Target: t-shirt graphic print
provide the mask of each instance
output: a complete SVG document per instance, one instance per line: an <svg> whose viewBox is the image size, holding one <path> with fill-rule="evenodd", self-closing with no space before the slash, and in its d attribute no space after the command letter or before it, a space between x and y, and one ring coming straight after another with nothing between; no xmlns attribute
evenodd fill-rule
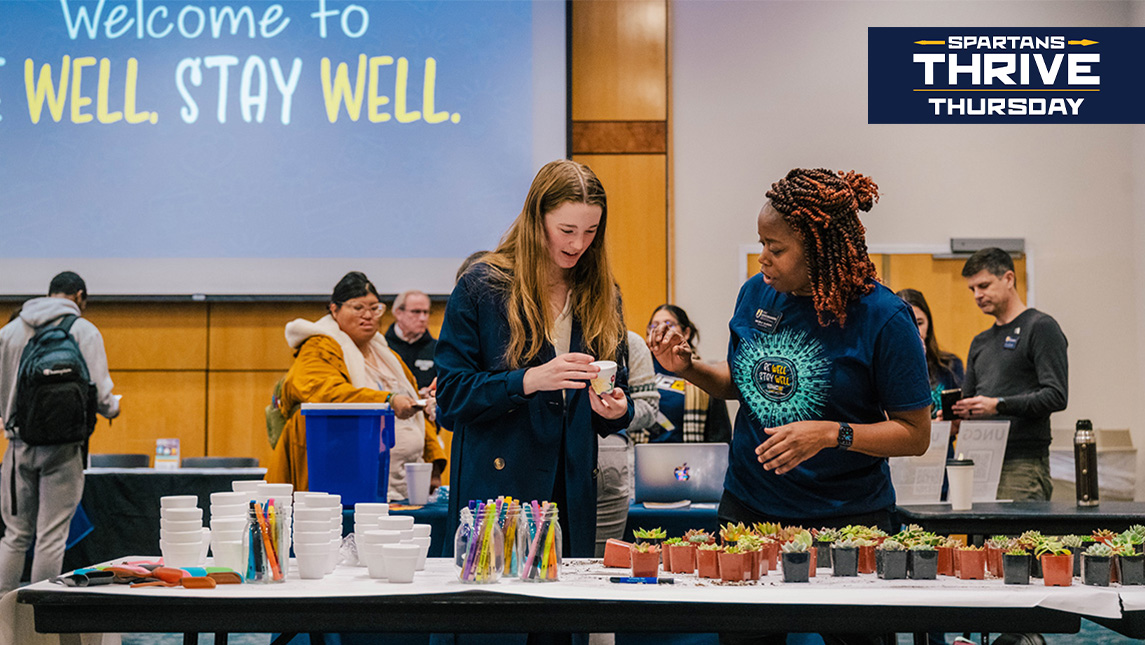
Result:
<svg viewBox="0 0 1145 645"><path fill-rule="evenodd" d="M750 413L764 427L775 427L798 421L821 418L830 392L830 363L823 345L804 331L788 328L769 334L756 333L741 342L735 355L732 367L733 378Z"/></svg>

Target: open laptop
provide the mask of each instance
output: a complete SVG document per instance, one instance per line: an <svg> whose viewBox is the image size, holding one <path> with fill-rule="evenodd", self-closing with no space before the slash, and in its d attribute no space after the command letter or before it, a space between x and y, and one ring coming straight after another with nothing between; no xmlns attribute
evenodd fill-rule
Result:
<svg viewBox="0 0 1145 645"><path fill-rule="evenodd" d="M675 502L683 500L694 502L718 502L722 496L724 479L728 464L729 445L725 443L651 443L635 445L635 487L634 494L636 502Z"/></svg>

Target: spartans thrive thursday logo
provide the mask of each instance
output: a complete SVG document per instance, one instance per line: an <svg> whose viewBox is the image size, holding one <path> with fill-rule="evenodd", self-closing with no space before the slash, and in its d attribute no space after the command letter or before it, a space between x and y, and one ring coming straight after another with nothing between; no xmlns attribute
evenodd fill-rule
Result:
<svg viewBox="0 0 1145 645"><path fill-rule="evenodd" d="M807 337L807 333L788 329L775 334L760 334L744 340L739 347L733 363L733 378L749 411L763 425L771 427L802 420L816 418L824 408L830 387L829 374L829 362L820 343Z"/></svg>

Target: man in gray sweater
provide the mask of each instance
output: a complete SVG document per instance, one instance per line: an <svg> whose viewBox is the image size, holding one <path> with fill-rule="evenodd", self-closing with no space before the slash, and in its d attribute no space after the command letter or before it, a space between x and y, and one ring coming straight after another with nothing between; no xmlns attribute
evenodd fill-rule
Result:
<svg viewBox="0 0 1145 645"><path fill-rule="evenodd" d="M6 528L0 547L0 595L16 588L24 569L25 557L34 540L35 546L30 582L38 582L60 574L70 522L82 495L84 485L82 442L57 445L27 445L7 429L8 445L0 471L0 508ZM64 272L52 279L48 296L26 301L17 317L0 330L0 423L10 419L16 402L17 378L22 351L39 327L58 323L67 314L80 316L87 300L86 286L81 277L72 272ZM109 419L119 414L119 398L111 393L113 387L101 334L91 322L78 318L70 329L87 366L89 377L96 387L98 412Z"/></svg>
<svg viewBox="0 0 1145 645"><path fill-rule="evenodd" d="M964 398L953 406L953 411L959 418L1009 420L1010 427L997 495L998 499L1021 501L1049 500L1052 490L1049 467L1050 414L1066 408L1068 395L1067 340L1056 321L1048 315L1025 305L1017 292L1014 265L1008 253L995 247L977 251L965 264L962 272L979 308L995 319L995 325L974 337L969 352L963 389Z"/></svg>

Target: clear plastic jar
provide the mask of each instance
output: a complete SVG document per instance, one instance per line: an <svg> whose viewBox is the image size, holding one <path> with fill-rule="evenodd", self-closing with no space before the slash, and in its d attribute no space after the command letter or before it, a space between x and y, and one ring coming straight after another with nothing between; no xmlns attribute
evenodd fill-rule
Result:
<svg viewBox="0 0 1145 645"><path fill-rule="evenodd" d="M519 550L517 535L521 525L521 507L518 502L514 501L503 506L499 515L499 524L504 536L504 562L505 574L509 576L518 576L520 568L523 564L523 556Z"/></svg>
<svg viewBox="0 0 1145 645"><path fill-rule="evenodd" d="M522 580L534 582L551 582L559 580L562 557L562 530L558 520L558 509L555 503L547 503L542 507L525 506L519 523L517 552L524 556L519 575Z"/></svg>
<svg viewBox="0 0 1145 645"><path fill-rule="evenodd" d="M247 525L242 535L243 571L245 581L249 583L280 583L286 581L289 565L289 557L290 541L289 526L290 518L289 513L280 516L273 507L266 508L261 504L254 503L248 512Z"/></svg>
<svg viewBox="0 0 1145 645"><path fill-rule="evenodd" d="M494 502L489 502L478 506L472 517L466 518L465 508L461 515L461 524L455 537L455 553L459 580L464 583L487 584L498 582L504 570L504 536L499 524L498 511ZM466 532L467 520L469 528Z"/></svg>

